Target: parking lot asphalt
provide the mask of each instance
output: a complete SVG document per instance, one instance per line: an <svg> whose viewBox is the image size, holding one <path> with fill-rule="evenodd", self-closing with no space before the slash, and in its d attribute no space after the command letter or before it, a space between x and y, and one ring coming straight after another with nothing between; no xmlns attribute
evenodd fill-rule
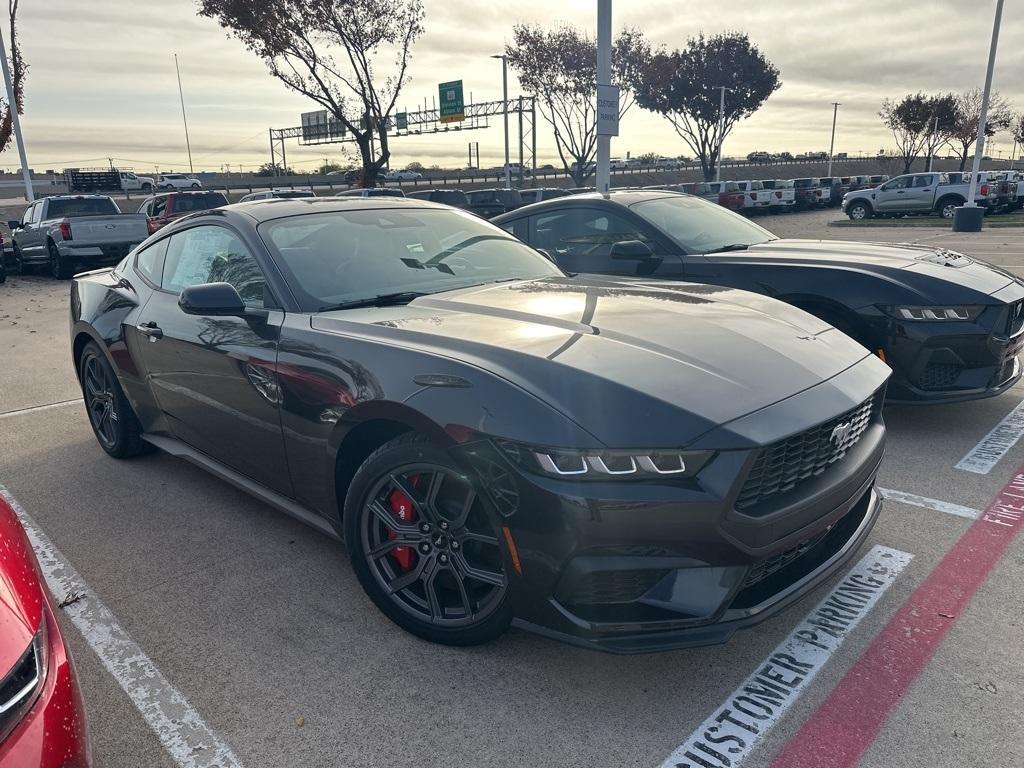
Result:
<svg viewBox="0 0 1024 768"><path fill-rule="evenodd" d="M769 657L842 576L777 616L720 646L631 657L608 656L556 643L517 630L487 647L456 649L429 645L399 631L374 608L350 572L344 547L180 460L158 453L127 462L111 460L95 445L71 367L67 335L67 283L14 275L0 289L0 479L40 530L78 572L85 601L101 601L165 679L244 766L660 766L707 718L728 705L735 689ZM887 407L889 444L878 483L891 496L861 555L880 545L913 557L772 727L765 726L742 765L765 766L829 701L830 694L886 634L886 625L905 607L912 616L931 575L958 540L976 525L969 515L986 509L1024 462L1024 443L1009 446L987 475L955 468L1024 398L1024 385L993 399L944 407ZM946 617L948 632L874 739L862 734L862 754L852 766L1024 766L1024 742L1014 724L1024 706L1024 649L1020 642L1024 548L1017 537L963 609ZM188 758L168 750L86 638L65 615L62 620L82 679L97 767L213 765L200 751ZM943 228L828 228L837 211L765 218L761 223L783 237L930 242L977 256L1024 276L1024 230L993 230L958 236ZM737 765L726 741L717 758L704 750L679 765ZM914 655L915 628L907 627L908 643L889 656L892 678ZM848 719L868 721L880 698L866 700ZM815 766L834 764L823 753Z"/></svg>

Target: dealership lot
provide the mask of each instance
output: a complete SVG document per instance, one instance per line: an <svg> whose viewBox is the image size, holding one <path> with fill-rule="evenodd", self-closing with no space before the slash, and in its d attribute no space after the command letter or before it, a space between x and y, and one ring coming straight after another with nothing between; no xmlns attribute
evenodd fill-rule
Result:
<svg viewBox="0 0 1024 768"><path fill-rule="evenodd" d="M66 607L68 618L80 617L100 600L147 658L109 671L83 636L68 626L91 718L98 766L214 765L217 746L229 747L221 765L511 765L659 766L679 746L703 739L700 723L729 707L738 686L776 656L776 649L834 587L833 581L775 618L719 647L632 657L603 656L516 631L492 645L464 650L431 646L402 633L377 612L358 586L340 546L182 461L161 454L115 463L97 447L84 415L70 364L67 334L67 285L44 277L12 276L0 290L0 436L0 481L81 578L82 599ZM978 445L1024 398L1024 385L998 398L942 408L888 408L889 444L879 483L890 495L878 525L848 572L876 546L894 550L900 562L874 603L857 612L857 624L834 646L784 712L752 709L761 735L743 764L765 765L815 712L900 609L1024 463L1024 446L1010 444L1018 425L1009 422L995 451L976 451ZM1006 726L1024 705L1018 586L1024 576L1024 553L1014 540L964 610L940 616L950 632L900 701L876 741L861 734L862 766L998 766L1024 763L1019 740ZM1024 276L1024 229L988 230L978 235L956 235L943 228L828 228L837 211L767 218L763 223L781 236L869 240L916 240L965 251ZM209 730L164 723L190 748L167 751L128 696L154 668L192 707L176 702L179 718L198 718ZM955 468L971 452L994 463L986 475ZM910 665L917 651L911 641L890 659L893 672ZM853 721L884 705L879 697L851 716ZM729 765L706 751L697 752L706 765ZM735 741L719 748L735 765ZM682 750L679 764L702 765ZM94 626L93 645L105 630Z"/></svg>

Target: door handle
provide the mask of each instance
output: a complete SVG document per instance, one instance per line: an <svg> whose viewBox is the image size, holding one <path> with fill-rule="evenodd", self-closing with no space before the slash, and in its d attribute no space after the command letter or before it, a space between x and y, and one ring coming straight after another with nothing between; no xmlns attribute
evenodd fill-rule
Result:
<svg viewBox="0 0 1024 768"><path fill-rule="evenodd" d="M163 332L154 321L136 326L137 330L143 335L149 338L150 342L154 342L163 337Z"/></svg>

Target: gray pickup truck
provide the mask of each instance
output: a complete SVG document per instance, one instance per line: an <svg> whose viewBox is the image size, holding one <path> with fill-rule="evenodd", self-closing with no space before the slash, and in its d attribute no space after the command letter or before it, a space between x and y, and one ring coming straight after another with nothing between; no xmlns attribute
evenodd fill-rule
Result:
<svg viewBox="0 0 1024 768"><path fill-rule="evenodd" d="M914 173L895 177L876 187L848 192L843 198L842 209L851 220L860 220L877 216L890 216L937 213L943 218L952 220L956 208L965 204L969 191L968 183L954 183L946 173ZM979 184L976 190L975 198L977 205L993 210L999 205L993 185Z"/></svg>
<svg viewBox="0 0 1024 768"><path fill-rule="evenodd" d="M95 267L113 264L121 260L129 251L148 237L147 217L143 214L123 214L111 198L103 195L58 195L37 200L29 205L21 221L9 221L8 225L12 231L15 263L22 273L37 266L47 266L56 279L69 279L79 266Z"/></svg>

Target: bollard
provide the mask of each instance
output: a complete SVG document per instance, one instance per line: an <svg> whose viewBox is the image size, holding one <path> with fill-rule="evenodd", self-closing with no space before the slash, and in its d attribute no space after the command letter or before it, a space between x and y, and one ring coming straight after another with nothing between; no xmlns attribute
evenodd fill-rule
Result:
<svg viewBox="0 0 1024 768"><path fill-rule="evenodd" d="M984 208L977 206L965 206L958 206L955 210L952 227L952 231L957 232L981 232L984 214Z"/></svg>

